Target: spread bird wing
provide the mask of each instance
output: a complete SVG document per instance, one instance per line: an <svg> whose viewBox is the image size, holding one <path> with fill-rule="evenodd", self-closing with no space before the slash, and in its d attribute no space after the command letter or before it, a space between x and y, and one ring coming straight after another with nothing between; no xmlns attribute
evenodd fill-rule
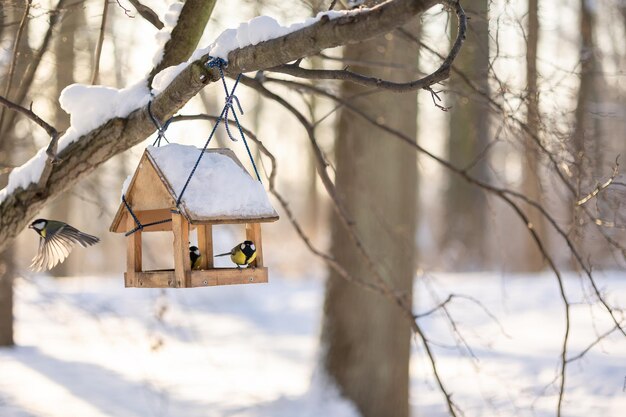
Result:
<svg viewBox="0 0 626 417"><path fill-rule="evenodd" d="M44 238L40 238L38 253L33 260L30 268L36 271L49 270L59 263L63 262L69 255L74 245L77 243L84 247L90 246L100 241L99 238L79 231L73 227L68 225L64 225L60 229Z"/></svg>

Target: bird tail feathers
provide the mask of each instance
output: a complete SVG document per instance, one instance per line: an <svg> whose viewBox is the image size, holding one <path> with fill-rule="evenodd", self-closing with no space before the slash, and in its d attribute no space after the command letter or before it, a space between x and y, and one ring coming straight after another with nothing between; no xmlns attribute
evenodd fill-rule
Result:
<svg viewBox="0 0 626 417"><path fill-rule="evenodd" d="M75 240L83 247L91 246L99 242L100 240L98 237L90 235L86 233L81 232L73 227L68 225L67 225L64 231L64 233Z"/></svg>

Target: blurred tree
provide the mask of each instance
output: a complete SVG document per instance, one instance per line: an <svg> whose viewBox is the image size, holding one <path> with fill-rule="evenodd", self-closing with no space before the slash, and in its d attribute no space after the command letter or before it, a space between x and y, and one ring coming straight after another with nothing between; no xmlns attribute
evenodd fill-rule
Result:
<svg viewBox="0 0 626 417"><path fill-rule="evenodd" d="M584 226L585 220L580 210L576 206L576 201L596 185L598 179L602 174L602 138L600 134L600 123L597 113L597 106L600 83L600 66L594 38L595 24L595 15L594 6L590 0L580 0L579 30L580 34L580 81L574 118L574 130L572 134L571 145L575 170L574 176L577 195L573 197L567 202L573 213L572 218L572 229L575 240L584 241L589 230Z"/></svg>
<svg viewBox="0 0 626 417"><path fill-rule="evenodd" d="M540 124L538 78L537 65L537 52L539 37L539 21L538 12L539 0L528 0L526 48L526 77L527 87L526 106L527 110L526 121L528 128L527 140L522 152L526 162L523 166L523 191L526 196L534 201L541 202L542 198L540 169L538 149L532 137L538 137ZM524 232L525 254L520 270L535 272L540 271L544 265L543 258L531 236ZM540 212L529 207L528 216L533 227L542 239L545 235L544 219Z"/></svg>
<svg viewBox="0 0 626 417"><path fill-rule="evenodd" d="M404 144L358 120L349 110L340 111L336 140L336 185L338 193L355 223L357 233L380 272L394 289L411 297L416 265L417 170L416 154ZM342 394L353 401L364 417L409 416L408 387L410 344L410 327L400 309L378 294L366 291L331 272L327 281L322 338L324 356L323 363L328 375L337 383ZM376 73L365 65L351 65L351 70L367 75L399 81L413 78L418 65L418 49L416 45L392 33L353 45L346 46L343 57L351 62L383 61L414 69L407 72L395 68ZM372 95L356 96L371 89L350 83L343 83L341 95L372 117L413 138L417 135L417 93L413 91L401 94L382 92ZM332 218L332 255L352 276L374 281L372 272L362 258L337 215ZM415 32L417 24L410 24L405 27Z"/></svg>
<svg viewBox="0 0 626 417"><path fill-rule="evenodd" d="M53 43L55 65L54 78L51 101L54 105L54 126L63 132L70 126L69 115L60 107L58 98L64 88L76 82L75 76L76 68L76 41L79 30L85 26L84 6L67 8L63 13L59 29ZM78 227L73 211L74 199L72 193L63 193L55 202L50 213L50 218L66 221ZM71 275L73 258L70 257L51 270L52 275L59 277Z"/></svg>
<svg viewBox="0 0 626 417"><path fill-rule="evenodd" d="M445 201L445 221L446 227L443 238L443 245L448 256L443 260L449 270L484 267L488 261L488 252L485 232L487 215L486 199L483 192L460 177L448 172L448 185ZM486 98L476 94L461 78L452 78L449 83L451 92L449 99L450 110L448 148L448 161L460 168L470 168L469 172L480 180L488 180L488 155L484 153L489 141L489 111ZM482 94L489 95L488 73L489 69L488 0L466 0L462 3L470 19L467 39L454 65L474 82ZM456 26L450 25L454 32Z"/></svg>
<svg viewBox="0 0 626 417"><path fill-rule="evenodd" d="M18 21L21 25L8 28L0 23L0 40L8 31L10 39L18 41L13 44L11 63L4 74L2 86L3 94L10 98L15 97L19 88L21 74L23 74L28 64L30 55L29 41L29 21L27 17L30 1L12 4L0 4L0 17L3 21ZM9 247L0 253L0 346L10 346L14 344L13 331L13 283L15 274L14 261L14 247ZM7 173L9 172L13 163L17 133L14 125L3 127L7 122L7 113L2 108L2 116L0 116L0 132L4 133L0 139L0 189L7 184L8 178Z"/></svg>

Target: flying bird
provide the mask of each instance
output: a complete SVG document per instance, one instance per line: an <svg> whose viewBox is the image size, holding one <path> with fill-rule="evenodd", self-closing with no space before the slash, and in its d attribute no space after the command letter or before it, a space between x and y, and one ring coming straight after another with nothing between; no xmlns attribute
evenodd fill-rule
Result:
<svg viewBox="0 0 626 417"><path fill-rule="evenodd" d="M68 224L60 221L43 219L37 219L30 224L29 228L33 229L40 237L39 246L37 255L33 259L30 268L35 271L49 270L66 259L74 246L77 243L84 247L90 246L99 242L99 238L82 232Z"/></svg>

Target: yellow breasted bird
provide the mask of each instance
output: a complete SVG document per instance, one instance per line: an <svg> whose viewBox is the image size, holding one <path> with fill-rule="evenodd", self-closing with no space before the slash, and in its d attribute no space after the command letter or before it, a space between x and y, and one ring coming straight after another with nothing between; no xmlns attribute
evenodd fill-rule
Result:
<svg viewBox="0 0 626 417"><path fill-rule="evenodd" d="M91 246L99 242L99 238L82 232L66 223L59 221L43 219L37 219L30 224L29 228L33 229L40 237L38 253L33 259L30 268L35 271L39 271L53 268L57 264L63 262L67 257L76 243L80 244L83 247Z"/></svg>
<svg viewBox="0 0 626 417"><path fill-rule="evenodd" d="M201 257L202 257L198 247L194 246L190 246L189 250L190 252L191 268L192 270L196 270L200 269Z"/></svg>
<svg viewBox="0 0 626 417"><path fill-rule="evenodd" d="M230 255L231 261L236 264L238 268L242 265L248 265L255 260L257 255L255 246L253 242L249 240L247 240L237 245L230 251L222 254L216 255L214 256L218 257L223 256Z"/></svg>

